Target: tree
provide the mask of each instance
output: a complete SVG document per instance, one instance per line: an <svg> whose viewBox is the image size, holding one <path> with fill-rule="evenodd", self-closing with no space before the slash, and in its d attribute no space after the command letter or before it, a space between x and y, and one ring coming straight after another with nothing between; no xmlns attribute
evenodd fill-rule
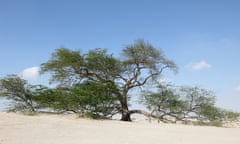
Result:
<svg viewBox="0 0 240 144"><path fill-rule="evenodd" d="M149 116L154 117L164 122L188 121L193 119L197 120L201 122L210 122L215 121L220 122L229 120L233 121L238 119L239 115L240 114L229 111L221 109L215 106L215 96L211 91L197 87L185 87L175 88L170 85L166 85L160 84L155 92L149 91L145 91L142 93L142 97L140 101L142 103L152 112Z"/></svg>
<svg viewBox="0 0 240 144"><path fill-rule="evenodd" d="M27 81L22 79L19 77L15 75L9 75L4 78L0 80L0 96L4 96L8 98L7 99L13 100L14 103L15 101L14 109L12 110L29 110L33 112L35 111L33 98L34 96L34 92L37 88L39 86L34 86L27 83Z"/></svg>
<svg viewBox="0 0 240 144"><path fill-rule="evenodd" d="M61 113L69 111L86 115L92 118L108 118L115 114L116 113L117 99L112 90L114 90L114 87L108 84L104 84L100 83L85 81L84 83L78 84L73 86L69 88L63 87L59 87L52 89L46 88L39 92L37 97L35 97L35 101L39 104L40 107L45 108L53 109L53 110Z"/></svg>
<svg viewBox="0 0 240 144"><path fill-rule="evenodd" d="M214 120L214 117L217 117L219 111L218 110L215 106L215 96L213 92L208 90L197 87L181 87L180 90L180 94L182 98L183 99L185 100L187 104L186 115L187 117L191 117L195 118L199 120ZM188 115L191 114L190 116Z"/></svg>
<svg viewBox="0 0 240 144"><path fill-rule="evenodd" d="M140 101L142 103L151 111L151 117L154 117L161 121L166 122L175 122L179 120L183 120L185 118L186 114L185 115L187 108L188 110L188 105L187 101L182 99L180 94L176 92L176 90L169 85L160 84L157 88L157 91L153 92L148 90L143 92Z"/></svg>
<svg viewBox="0 0 240 144"><path fill-rule="evenodd" d="M166 59L162 52L143 40L137 40L134 44L128 45L123 49L122 54L123 57L120 59L114 58L112 54L107 54L107 49L97 49L89 51L87 54L82 54L78 51L74 51L64 48L57 49L49 60L41 65L41 73L50 72L52 73L52 77L51 82L56 82L60 85L68 86L72 86L77 84L81 84L84 80L94 81L98 83L107 83L113 85L117 87L115 94L120 104L118 107L118 111L122 114L121 120L126 121L131 121L130 115L134 113L143 113L139 110L129 110L129 92L134 89L146 85L149 81L154 82L162 73L166 68L177 72L177 67L173 61Z"/></svg>

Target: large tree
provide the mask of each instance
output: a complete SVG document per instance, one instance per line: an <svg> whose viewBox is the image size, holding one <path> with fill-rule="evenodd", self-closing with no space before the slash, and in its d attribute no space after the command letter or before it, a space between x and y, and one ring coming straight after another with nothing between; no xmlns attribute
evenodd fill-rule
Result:
<svg viewBox="0 0 240 144"><path fill-rule="evenodd" d="M162 74L164 70L169 69L177 72L177 67L174 62L168 59L164 56L162 51L154 47L146 41L140 39L131 45L127 45L122 51L121 58L115 58L112 54L108 54L106 49L96 49L92 50L87 53L82 53L78 51L71 50L64 48L57 49L49 60L41 65L41 73L51 72L52 76L51 82L55 82L66 87L70 87L77 84L80 84L85 81L93 81L103 83L108 83L118 88L114 91L120 104L116 106L118 110L122 115L121 120L126 121L131 121L130 115L134 113L140 113L144 114L145 112L138 110L129 110L129 98L132 96L128 94L130 91L148 84L149 81L153 82L157 80Z"/></svg>

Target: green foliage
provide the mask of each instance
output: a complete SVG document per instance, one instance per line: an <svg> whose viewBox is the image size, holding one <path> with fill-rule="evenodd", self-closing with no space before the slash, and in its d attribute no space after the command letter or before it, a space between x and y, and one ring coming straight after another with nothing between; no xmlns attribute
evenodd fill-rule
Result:
<svg viewBox="0 0 240 144"><path fill-rule="evenodd" d="M142 99L140 102L147 106L148 109L152 111L159 119L173 120L174 121L185 118L184 117L184 110L187 109L187 103L181 99L180 95L176 93L176 92L174 89L167 85L159 85L157 91L158 92L153 92L147 91L142 94Z"/></svg>
<svg viewBox="0 0 240 144"><path fill-rule="evenodd" d="M34 100L37 102L39 108L50 108L57 111L66 110L70 111L74 110L75 109L74 105L75 106L76 101L70 97L69 98L69 93L64 89L59 88L53 89L52 89L45 88L38 91L37 96ZM73 108L74 106L74 109Z"/></svg>
<svg viewBox="0 0 240 144"><path fill-rule="evenodd" d="M67 85L78 84L81 80L88 79L96 81L107 82L105 81L113 80L116 76L117 75L122 72L121 67L120 61L119 61L107 53L106 49L97 49L90 51L86 54L82 54L78 51L73 51L68 49L62 48L61 49L57 49L55 53L53 53L51 58L48 62L41 64L41 73L44 73L49 71L53 73L52 77L51 82L59 82L64 85L66 86Z"/></svg>
<svg viewBox="0 0 240 144"><path fill-rule="evenodd" d="M114 95L117 99L118 103L122 105L117 110L126 116L121 120L130 120L129 116L129 91L134 88L143 86L152 79L160 76L163 71L168 68L175 71L178 70L174 62L165 58L162 52L143 40L138 40L132 45L128 45L123 51L123 57L119 59L114 58L113 55L107 53L107 49L95 49L83 54L78 51L74 51L64 48L58 49L53 53L51 59L41 65L41 73L51 72L52 76L51 82L57 82L59 87L69 87L73 92L82 93L82 95L92 95L92 92L88 92L83 90L83 88L78 89L78 91L72 88L82 83L82 81L92 81L98 83L96 84L102 83L103 85L110 84L116 87L117 91L113 91ZM94 103L95 101L87 100L82 98L80 99L88 104L91 102L90 105L95 105L94 108L90 107L86 107L84 108L92 111L103 111L100 107L104 108L105 104L101 105ZM79 98L78 95L74 100ZM104 104L105 100L101 99ZM98 98L101 97L99 94ZM96 91L95 89L92 91ZM93 96L89 96L92 98Z"/></svg>
<svg viewBox="0 0 240 144"><path fill-rule="evenodd" d="M41 73L46 73L44 72L51 71L52 73L52 78L50 82L52 83L55 82L60 82L63 84L67 84L72 83L72 81L80 79L81 75L80 77L79 72L82 70L80 69L85 67L84 59L82 55L81 55L79 51L72 51L68 49L64 48L59 48L61 49L57 49L55 53L53 53L51 58L48 62L41 64Z"/></svg>
<svg viewBox="0 0 240 144"><path fill-rule="evenodd" d="M235 112L228 110L218 108L218 110L220 114L219 115L219 119L224 122L225 121L226 122L230 122L239 121L240 119L240 113Z"/></svg>
<svg viewBox="0 0 240 144"><path fill-rule="evenodd" d="M142 39L138 39L134 44L126 46L125 50L124 48L123 50L123 54L125 58L125 59L124 63L127 65L133 65L137 64L142 66L143 67L156 71L159 71L161 68L166 66L171 69L176 71L177 70L177 66L176 65L173 61L169 60L164 57L163 52L157 49L147 42L146 42Z"/></svg>
<svg viewBox="0 0 240 144"><path fill-rule="evenodd" d="M33 98L34 96L33 91L39 86L33 86L28 84L27 81L22 79L15 75L9 75L4 78L0 80L0 96L4 96L13 101L14 102L14 106L13 110L17 110L15 111L21 110L19 111L26 110L35 111L34 106Z"/></svg>
<svg viewBox="0 0 240 144"><path fill-rule="evenodd" d="M201 118L203 120L217 121L221 121L222 117L222 114L219 108L218 108L213 105L204 105L200 107L197 113L199 114L199 118Z"/></svg>
<svg viewBox="0 0 240 144"><path fill-rule="evenodd" d="M157 91L143 91L141 102L153 113L150 114L141 110L129 110L129 103L131 96L129 93L130 90L141 87L143 90L145 85L149 82L154 85L165 69L169 69L177 72L177 67L175 63L164 56L162 51L154 47L146 41L139 39L134 44L126 46L123 50L121 59L114 58L112 54L108 54L106 49L97 48L86 53L82 53L64 48L56 49L49 60L41 65L41 73L51 72L52 76L50 83L57 83L57 87L52 89L39 85L30 85L24 80L15 75L8 76L0 80L0 96L5 96L15 102L14 109L27 112L33 112L40 109L51 109L58 112L73 111L71 112L80 113L87 117L96 118L106 118L118 113L122 113L122 120L127 121L131 120L130 115L134 113L138 113L168 121L187 121L190 119L195 119L199 120L199 124L203 125L208 124L218 125L218 122L238 120L240 114L215 107L215 97L212 92L198 87L182 87L178 89L170 86L161 84L157 87Z"/></svg>
<svg viewBox="0 0 240 144"><path fill-rule="evenodd" d="M106 49L102 49L98 48L99 49L96 49L89 51L84 60L85 60L87 69L92 72L96 72L97 74L102 76L103 77L107 80L108 79L112 80L115 76L122 72L121 66L121 62L113 57L112 55L107 54L107 50Z"/></svg>
<svg viewBox="0 0 240 144"><path fill-rule="evenodd" d="M60 87L56 89L44 89L35 99L40 106L43 107L51 108L60 112L69 111L85 114L89 116L92 116L92 118L105 118L110 117L114 114L115 114L118 104L116 101L117 99L113 92L114 91L116 90L114 86L110 84L104 84L92 82L84 82L84 83L72 86L71 88L64 88Z"/></svg>
<svg viewBox="0 0 240 144"><path fill-rule="evenodd" d="M150 92L148 91L143 93L141 102L146 105L148 109L152 111L160 119L166 121L171 121L175 122L180 120L187 122L192 119L199 120L194 124L205 125L221 126L223 121L231 121L238 120L240 114L218 108L215 105L215 98L214 94L210 91L196 87L182 87L179 89L174 89L167 85L159 85L157 92Z"/></svg>
<svg viewBox="0 0 240 144"><path fill-rule="evenodd" d="M240 113L227 110L222 110L223 118L224 121L239 121L240 119Z"/></svg>
<svg viewBox="0 0 240 144"><path fill-rule="evenodd" d="M195 115L197 119L201 119L216 120L219 114L218 109L214 106L215 104L215 98L214 94L210 91L197 87L181 87L179 92L182 98L187 104L187 109L184 110L187 111L187 112Z"/></svg>
<svg viewBox="0 0 240 144"><path fill-rule="evenodd" d="M116 96L114 93L114 91L118 90L115 88L115 86L109 83L105 84L92 82L86 82L86 83L75 86L71 91L73 96L77 97L81 100L79 100L81 107L84 110L82 111L86 111L96 115L101 115L105 117L107 117L114 113L114 110L115 112L118 105Z"/></svg>
<svg viewBox="0 0 240 144"><path fill-rule="evenodd" d="M146 105L149 110L156 110L162 113L162 114L170 112L174 112L176 113L180 110L186 107L186 106L185 102L180 100L180 96L177 94L176 94L174 90L168 87L163 85L159 85L158 88L158 92L154 93L149 91L145 91L142 96L142 102Z"/></svg>

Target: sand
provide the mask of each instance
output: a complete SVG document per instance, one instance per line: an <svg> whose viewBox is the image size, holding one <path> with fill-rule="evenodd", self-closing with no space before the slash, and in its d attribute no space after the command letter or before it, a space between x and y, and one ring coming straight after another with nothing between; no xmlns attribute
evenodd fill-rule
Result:
<svg viewBox="0 0 240 144"><path fill-rule="evenodd" d="M155 122L150 123L144 120L142 120L131 122L124 122L113 120L92 120L79 118L73 115L64 116L62 115L51 115L43 114L35 116L26 116L18 114L8 113L0 113L0 144L240 144L240 128L221 128L217 127L195 126L176 124L159 124Z"/></svg>

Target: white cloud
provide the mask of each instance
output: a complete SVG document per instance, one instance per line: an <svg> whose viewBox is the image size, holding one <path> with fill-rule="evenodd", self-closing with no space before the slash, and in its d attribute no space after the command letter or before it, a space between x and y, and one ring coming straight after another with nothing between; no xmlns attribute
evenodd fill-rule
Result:
<svg viewBox="0 0 240 144"><path fill-rule="evenodd" d="M212 66L210 64L203 60L202 61L195 63L189 65L191 69L196 70L201 70L206 68L210 68Z"/></svg>
<svg viewBox="0 0 240 144"><path fill-rule="evenodd" d="M36 80L39 76L39 67L29 67L31 68L27 68L23 70L20 74L20 77L24 78L22 79L31 80Z"/></svg>

